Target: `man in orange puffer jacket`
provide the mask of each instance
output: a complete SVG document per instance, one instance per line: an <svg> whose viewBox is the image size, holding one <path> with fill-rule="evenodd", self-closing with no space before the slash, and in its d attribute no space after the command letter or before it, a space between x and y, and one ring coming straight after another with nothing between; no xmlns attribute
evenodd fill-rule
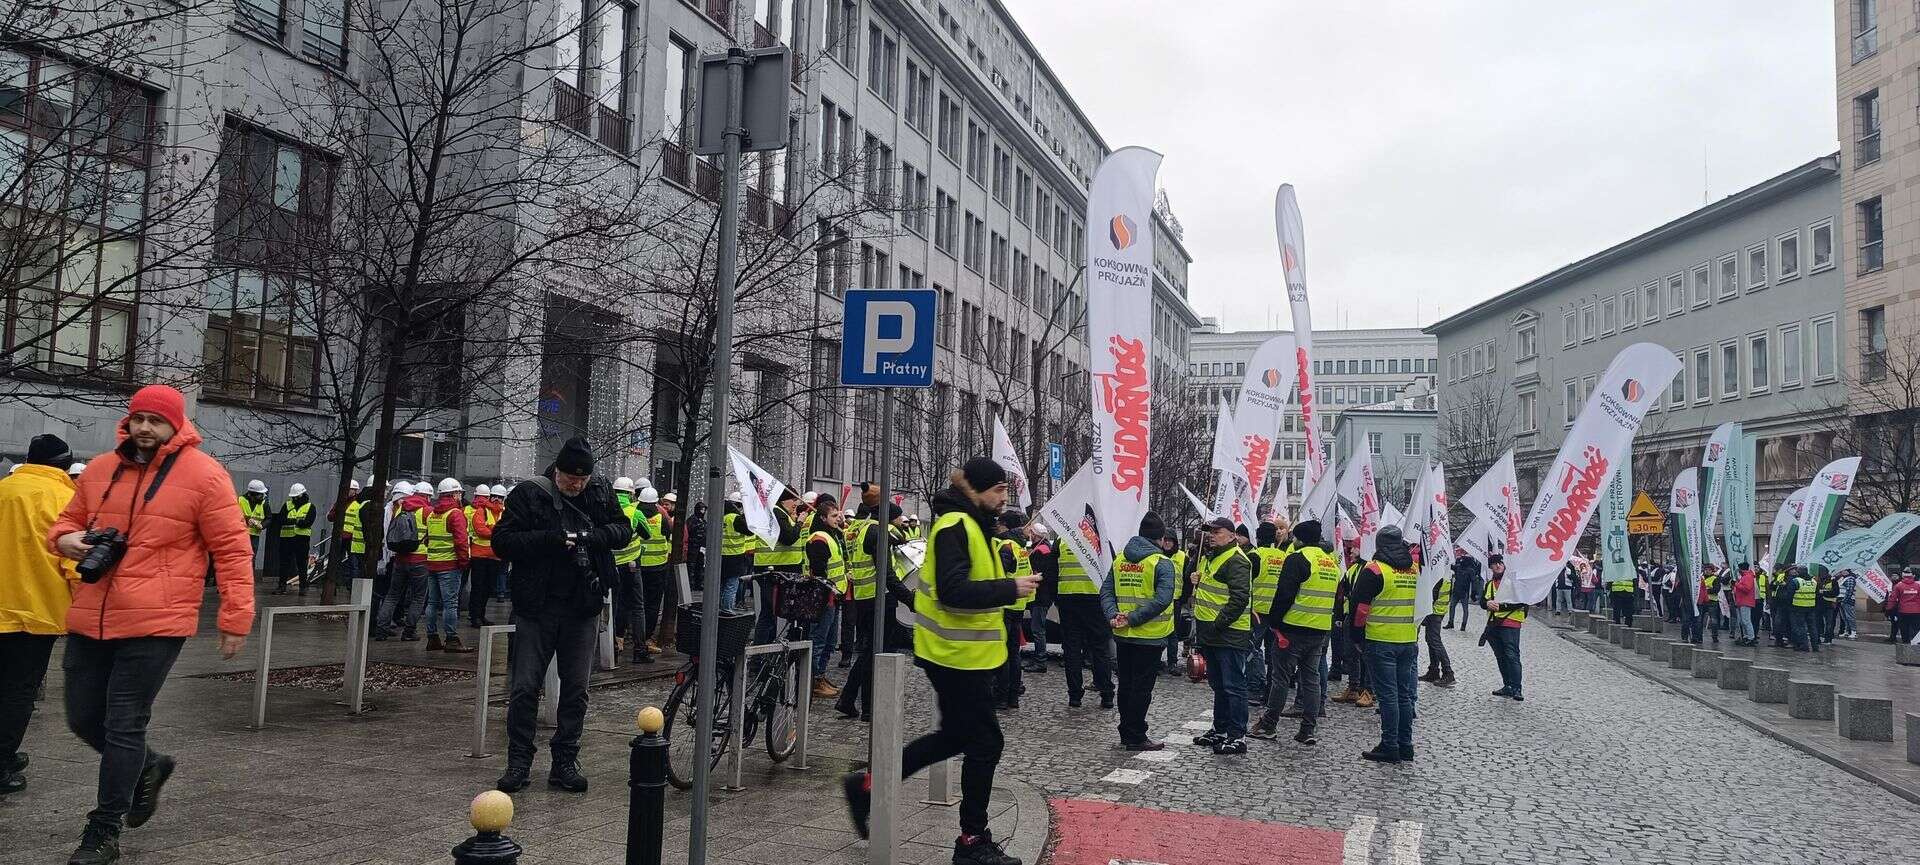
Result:
<svg viewBox="0 0 1920 865"><path fill-rule="evenodd" d="M216 460L199 449L202 438L186 417L183 395L172 387L153 385L137 390L118 429L119 445L91 461L77 480L77 493L47 533L47 542L57 553L79 562L81 578L65 620L69 635L64 657L66 713L71 730L101 755L97 803L71 862L89 865L116 860L121 826L140 827L154 814L160 789L174 769L174 759L147 748L145 731L155 699L186 639L196 634L207 565L211 560L219 592L220 653L229 660L242 650L254 616L252 549L230 476ZM87 540L109 528L117 530L126 550L116 563L96 569L107 542Z"/></svg>

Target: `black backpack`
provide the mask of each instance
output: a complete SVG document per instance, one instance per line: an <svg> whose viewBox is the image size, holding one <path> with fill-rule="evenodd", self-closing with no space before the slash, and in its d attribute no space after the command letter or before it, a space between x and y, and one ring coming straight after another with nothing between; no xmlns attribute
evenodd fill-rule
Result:
<svg viewBox="0 0 1920 865"><path fill-rule="evenodd" d="M421 544L421 537L418 522L413 512L402 508L387 524L384 535L387 549L395 553L408 554L417 552Z"/></svg>

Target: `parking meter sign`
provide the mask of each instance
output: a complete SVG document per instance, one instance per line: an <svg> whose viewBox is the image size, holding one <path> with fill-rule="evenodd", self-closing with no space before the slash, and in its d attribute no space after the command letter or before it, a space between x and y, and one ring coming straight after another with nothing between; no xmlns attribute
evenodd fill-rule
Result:
<svg viewBox="0 0 1920 865"><path fill-rule="evenodd" d="M847 387L882 388L930 388L933 384L936 313L936 291L929 289L888 290L858 289L846 292L840 370L840 385Z"/></svg>

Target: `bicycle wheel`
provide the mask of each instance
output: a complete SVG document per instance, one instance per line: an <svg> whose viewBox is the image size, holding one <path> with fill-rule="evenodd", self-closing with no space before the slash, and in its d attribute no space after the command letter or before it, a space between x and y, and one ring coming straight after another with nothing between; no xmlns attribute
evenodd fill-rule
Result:
<svg viewBox="0 0 1920 865"><path fill-rule="evenodd" d="M765 720L765 746L770 759L776 763L785 762L798 748L798 731L796 721L796 709L802 688L808 684L803 676L798 682L794 678L803 674L790 655L783 654L778 673L768 682L760 710Z"/></svg>
<svg viewBox="0 0 1920 865"><path fill-rule="evenodd" d="M668 740L667 778L676 789L685 790L692 787L695 761L698 754L696 679L689 677L675 686L667 703L662 736ZM716 767L731 743L730 715L733 696L729 677L722 675L717 685L709 691L715 698L712 738L708 749L710 768Z"/></svg>

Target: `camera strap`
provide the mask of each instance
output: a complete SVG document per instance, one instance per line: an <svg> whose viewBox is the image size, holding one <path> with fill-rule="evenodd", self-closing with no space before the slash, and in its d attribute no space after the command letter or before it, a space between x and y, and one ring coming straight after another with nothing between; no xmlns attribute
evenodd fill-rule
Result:
<svg viewBox="0 0 1920 865"><path fill-rule="evenodd" d="M180 452L176 450L165 458L156 469L153 479L137 502L130 502L128 517L127 534L131 534L134 520L138 511L144 510L145 505L151 501L157 493L177 460ZM124 461L115 467L107 487L103 493L100 504L103 508L110 499L111 493L126 468ZM97 511L88 519L88 531L92 530L99 515Z"/></svg>

